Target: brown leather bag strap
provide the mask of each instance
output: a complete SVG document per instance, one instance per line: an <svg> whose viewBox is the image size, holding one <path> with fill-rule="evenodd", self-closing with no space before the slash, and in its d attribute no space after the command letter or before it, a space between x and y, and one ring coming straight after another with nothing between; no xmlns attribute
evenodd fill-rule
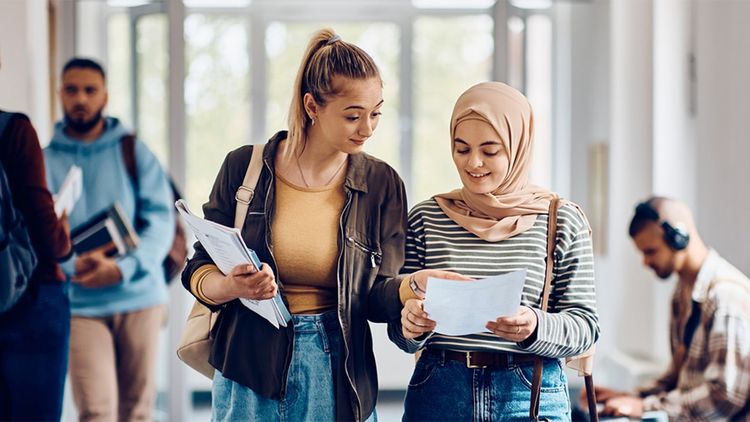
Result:
<svg viewBox="0 0 750 422"><path fill-rule="evenodd" d="M557 195L550 202L550 206L548 214L547 247L546 269L544 285L542 293L541 310L545 311L547 310L553 275L554 263L554 255L556 243L557 225L557 215L560 199ZM532 380L530 411L529 416L531 421L535 421L539 420L539 412L541 389L541 384L543 372L543 357L537 357L534 366L534 372Z"/></svg>
<svg viewBox="0 0 750 422"><path fill-rule="evenodd" d="M555 196L550 202L547 238L547 250L546 265L545 282L542 294L541 310L546 312L548 307L549 295L552 283L554 266L554 254L556 245L557 225L557 217L560 198Z"/></svg>
<svg viewBox="0 0 750 422"><path fill-rule="evenodd" d="M599 422L599 420L596 397L593 379L593 375L584 375L585 385L585 389L587 397L588 408L589 412L589 422Z"/></svg>

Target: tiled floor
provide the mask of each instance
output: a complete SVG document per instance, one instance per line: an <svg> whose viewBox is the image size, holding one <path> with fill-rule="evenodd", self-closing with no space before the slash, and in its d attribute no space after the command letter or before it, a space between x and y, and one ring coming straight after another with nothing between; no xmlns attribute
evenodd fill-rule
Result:
<svg viewBox="0 0 750 422"><path fill-rule="evenodd" d="M380 393L377 408L378 422L396 422L401 421L401 417L403 412L403 397L406 392L400 391L386 391ZM211 410L209 406L202 406L194 409L190 422L206 422L210 421L211 415Z"/></svg>

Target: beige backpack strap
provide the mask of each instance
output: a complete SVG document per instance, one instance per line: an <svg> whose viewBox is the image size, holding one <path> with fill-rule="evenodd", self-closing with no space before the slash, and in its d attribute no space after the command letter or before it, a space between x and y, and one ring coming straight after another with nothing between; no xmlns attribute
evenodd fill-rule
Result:
<svg viewBox="0 0 750 422"><path fill-rule="evenodd" d="M241 186L237 190L235 197L236 201L236 207L234 227L241 229L243 225L250 204L254 196L258 180L262 169L264 144L253 145L251 158Z"/></svg>
<svg viewBox="0 0 750 422"><path fill-rule="evenodd" d="M541 310L546 312L548 305L553 275L554 263L554 253L556 244L557 224L557 215L560 199L556 195L550 202L548 214L547 247L546 270L543 290L542 295ZM538 421L541 389L541 384L543 372L543 358L537 357L534 367L534 371L532 380L530 414L530 421Z"/></svg>

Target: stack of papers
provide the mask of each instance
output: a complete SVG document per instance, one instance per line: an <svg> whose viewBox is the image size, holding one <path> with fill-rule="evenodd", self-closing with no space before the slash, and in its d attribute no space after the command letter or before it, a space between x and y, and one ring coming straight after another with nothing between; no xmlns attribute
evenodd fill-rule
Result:
<svg viewBox="0 0 750 422"><path fill-rule="evenodd" d="M192 213L184 200L181 199L175 202L175 206L202 245L206 250L214 262L225 275L230 273L237 265L248 264L254 265L257 269L261 269L261 264L255 252L247 247L243 240L239 229L226 227L217 223L200 218ZM265 300L254 300L241 298L241 302L249 309L266 319L275 327L286 326L292 318L278 293L274 298Z"/></svg>
<svg viewBox="0 0 750 422"><path fill-rule="evenodd" d="M60 218L64 211L69 216L75 204L81 196L82 190L82 172L80 167L73 165L67 174L58 192L54 197L54 208L58 218Z"/></svg>
<svg viewBox="0 0 750 422"><path fill-rule="evenodd" d="M526 277L526 268L501 275L470 281L461 281L441 279L429 277L427 291L424 303L424 309L432 320L436 322L435 332L447 335L466 335L488 331L486 327L487 322L495 320L500 317L515 315L518 311L521 301L521 295Z"/></svg>

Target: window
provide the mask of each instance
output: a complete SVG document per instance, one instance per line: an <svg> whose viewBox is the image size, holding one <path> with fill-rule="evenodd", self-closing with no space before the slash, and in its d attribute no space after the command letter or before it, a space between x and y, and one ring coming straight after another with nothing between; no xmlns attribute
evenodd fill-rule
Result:
<svg viewBox="0 0 750 422"><path fill-rule="evenodd" d="M485 15L451 17L419 17L415 22L413 55L415 63L413 89L415 109L414 127L413 178L410 202L415 204L434 195L461 187L461 182L452 160L449 128L453 106L461 93L474 84L490 79L493 53L492 19Z"/></svg>
<svg viewBox="0 0 750 422"><path fill-rule="evenodd" d="M136 98L137 104L135 126L138 136L149 146L164 167L168 164L167 104L168 98L168 51L167 47L168 23L166 15L162 13L144 15L136 21L136 80Z"/></svg>
<svg viewBox="0 0 750 422"><path fill-rule="evenodd" d="M379 67L384 84L382 115L378 127L371 138L365 143L365 151L387 162L395 168L399 169L399 118L400 114L399 99L399 78L398 74L399 40L398 26L391 23L315 23L311 22L299 23L291 23L275 21L268 26L266 33L266 45L268 85L268 93L266 101L267 124L267 135L271 135L281 128L287 128L287 121L294 81L308 40L315 31L324 27L333 27L345 40L361 47L371 55Z"/></svg>
<svg viewBox="0 0 750 422"><path fill-rule="evenodd" d="M186 67L185 85L187 169L185 190L188 202L193 212L202 215L201 205L206 202L216 175L227 153L240 146L249 143L251 115L250 104L248 42L247 20L241 17L196 13L192 13L185 19Z"/></svg>
<svg viewBox="0 0 750 422"><path fill-rule="evenodd" d="M245 144L262 142L286 126L295 75L310 36L318 28L330 27L371 54L380 68L384 84L384 111L378 128L364 150L388 163L400 172L407 186L410 205L461 186L451 155L449 127L453 105L460 94L474 84L491 79L497 62L507 66L508 83L526 92L535 109L536 147L532 181L550 187L553 162L552 45L554 27L550 12L539 7L546 2L521 0L495 5L494 0L360 0L356 1L324 0L312 3L284 0L185 0L181 3L161 0L78 0L62 3L63 7L75 5L77 18L76 53L102 59L108 70L109 112L137 132L163 163L185 174L175 174L193 211L202 215L201 205L205 203L226 153ZM182 19L183 34L171 34L171 39L184 40L184 113L169 113L170 54L170 19ZM394 356L384 334L376 332L376 356L410 365L414 362L401 353ZM381 388L404 388L409 369L380 372ZM204 420L207 415L165 415L164 394L160 395L158 419ZM176 370L190 372L185 383L194 389L207 389L207 382L180 364ZM169 122L185 126L185 139L169 138ZM494 7L508 7L508 22L494 22ZM170 152L184 147L184 162L169 163ZM161 361L173 362L173 345L163 345ZM496 42L507 43L507 57L495 58ZM169 384L159 383L160 393Z"/></svg>

